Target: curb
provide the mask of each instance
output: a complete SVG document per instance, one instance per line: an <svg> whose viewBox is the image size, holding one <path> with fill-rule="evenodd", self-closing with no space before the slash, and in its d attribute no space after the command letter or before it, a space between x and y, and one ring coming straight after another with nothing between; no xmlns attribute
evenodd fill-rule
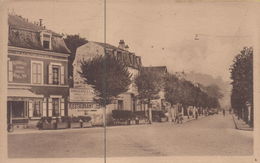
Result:
<svg viewBox="0 0 260 163"><path fill-rule="evenodd" d="M233 121L235 126L235 129L239 130L248 131L254 131L252 127L251 129L250 127L247 129L239 127L236 120L235 119L234 114L232 114Z"/></svg>

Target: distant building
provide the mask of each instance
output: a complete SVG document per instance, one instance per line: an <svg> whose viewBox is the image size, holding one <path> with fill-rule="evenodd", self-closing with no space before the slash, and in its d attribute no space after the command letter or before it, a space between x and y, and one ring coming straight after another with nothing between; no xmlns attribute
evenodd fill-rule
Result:
<svg viewBox="0 0 260 163"><path fill-rule="evenodd" d="M70 53L63 40L62 36L50 30L47 30L42 24L42 20L38 23L32 23L20 16L10 14L8 17L9 30L8 37L8 84L7 104L8 122L14 124L15 128L35 127L38 120L42 117L54 117L52 118L63 116L67 114L67 106L66 102L68 97L68 85L67 72L68 66L68 57Z"/></svg>
<svg viewBox="0 0 260 163"><path fill-rule="evenodd" d="M152 110L165 110L166 104L167 106L165 99L165 93L164 86L162 86L160 91L159 94L159 98L157 99L151 100L152 108ZM157 72L161 77L162 82L163 80L162 84L164 84L164 76L168 73L167 71L167 67L165 66L150 66L148 67L143 67L143 69L155 72Z"/></svg>
<svg viewBox="0 0 260 163"><path fill-rule="evenodd" d="M115 109L122 110L126 110L135 111L137 108L137 99L136 97L138 93L137 88L134 83L134 78L138 73L142 65L140 56L137 56L133 53L128 51L128 47L121 39L118 47L108 44L97 42L90 41L84 45L80 46L77 50L75 58L73 65L74 69L73 80L74 78L74 88L71 89L70 100L70 107L69 112L74 115L77 114L87 114L88 110L100 108L93 100L95 96L92 86L86 85L78 72L81 71L80 64L83 59L88 60L96 56L101 55L105 55L105 53L109 55L113 55L121 61L123 61L128 67L128 71L132 74L132 83L129 87L128 91L122 94L111 104L107 106L109 108L113 110ZM80 91L84 93L86 98L80 99L82 100L77 100L77 98L73 98L77 93L80 97ZM75 93L71 92L75 91Z"/></svg>

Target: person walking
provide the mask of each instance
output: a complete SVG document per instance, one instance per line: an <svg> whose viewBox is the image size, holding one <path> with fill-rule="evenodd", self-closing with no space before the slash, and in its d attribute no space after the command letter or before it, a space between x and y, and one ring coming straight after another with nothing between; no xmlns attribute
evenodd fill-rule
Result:
<svg viewBox="0 0 260 163"><path fill-rule="evenodd" d="M198 119L198 110L199 109L195 108L195 118Z"/></svg>
<svg viewBox="0 0 260 163"><path fill-rule="evenodd" d="M223 109L223 116L225 116L225 109Z"/></svg>

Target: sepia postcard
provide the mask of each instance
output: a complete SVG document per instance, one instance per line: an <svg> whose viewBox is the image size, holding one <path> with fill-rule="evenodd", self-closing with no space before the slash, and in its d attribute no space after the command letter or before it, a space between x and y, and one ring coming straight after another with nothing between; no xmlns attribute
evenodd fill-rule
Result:
<svg viewBox="0 0 260 163"><path fill-rule="evenodd" d="M0 108L1 124L0 162L70 162L96 162L100 163L143 162L155 163L186 162L200 163L217 162L256 163L260 161L259 130L259 113L258 109L260 93L259 70L260 60L259 56L260 38L260 1L224 0L45 0L2 0L0 4L0 24L1 102Z"/></svg>

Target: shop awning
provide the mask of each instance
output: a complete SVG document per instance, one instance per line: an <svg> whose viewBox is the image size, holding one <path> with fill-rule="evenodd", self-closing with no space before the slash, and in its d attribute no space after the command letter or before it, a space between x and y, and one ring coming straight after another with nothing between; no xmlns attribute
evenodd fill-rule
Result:
<svg viewBox="0 0 260 163"><path fill-rule="evenodd" d="M29 90L25 89L8 89L8 94L7 92L8 97L25 97L29 98L27 97L32 98L41 98L45 97L42 95L38 95L34 93Z"/></svg>

